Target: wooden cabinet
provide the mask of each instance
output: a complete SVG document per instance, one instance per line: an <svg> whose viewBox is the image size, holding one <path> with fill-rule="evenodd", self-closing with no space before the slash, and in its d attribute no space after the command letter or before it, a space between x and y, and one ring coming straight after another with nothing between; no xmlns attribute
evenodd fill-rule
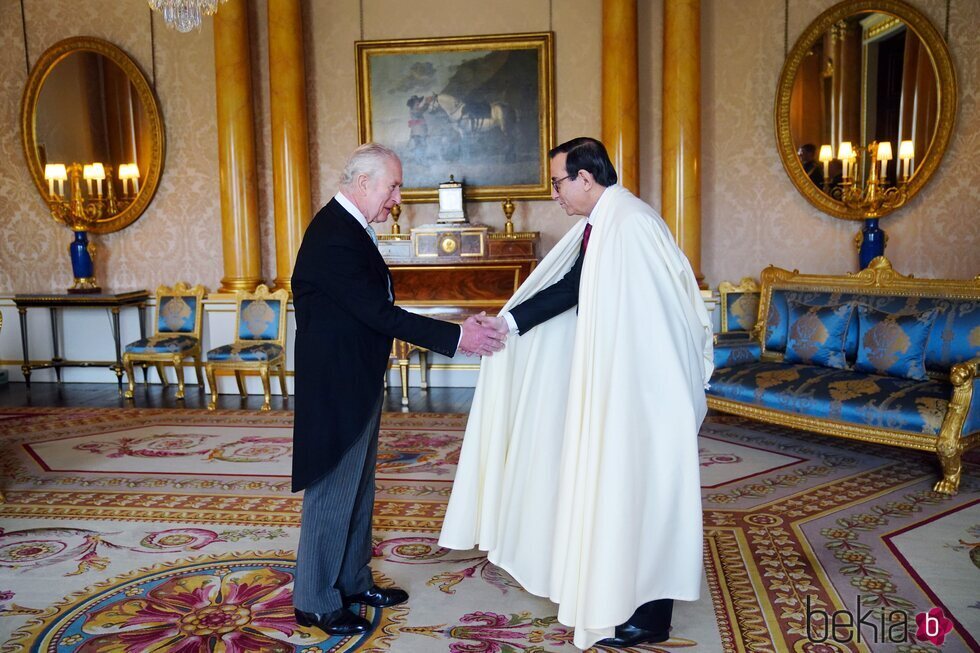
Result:
<svg viewBox="0 0 980 653"><path fill-rule="evenodd" d="M487 256L476 259L450 260L443 258L389 258L388 263L392 276L397 305L416 313L439 319L458 322L482 311L495 315L526 279L537 264L534 252L535 239L525 239L518 256L508 255L514 248L494 248L492 239ZM399 366L402 386L402 404L407 406L408 370L411 354L418 351L421 375L421 388L427 388L427 351L412 344L396 340L393 345L392 361Z"/></svg>

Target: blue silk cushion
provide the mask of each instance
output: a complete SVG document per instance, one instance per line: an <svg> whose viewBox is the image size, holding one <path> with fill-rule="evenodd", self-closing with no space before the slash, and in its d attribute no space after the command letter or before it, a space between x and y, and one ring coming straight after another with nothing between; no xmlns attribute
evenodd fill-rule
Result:
<svg viewBox="0 0 980 653"><path fill-rule="evenodd" d="M239 318L239 332L238 339L243 340L276 340L280 337L278 332L280 311L282 310L281 301L275 300L255 299L257 300L244 300L241 305L241 312Z"/></svg>
<svg viewBox="0 0 980 653"><path fill-rule="evenodd" d="M786 302L789 324L784 360L788 363L804 363L839 369L847 368L844 349L845 337L855 307L853 303L824 306L810 306L790 299Z"/></svg>
<svg viewBox="0 0 980 653"><path fill-rule="evenodd" d="M243 344L225 345L208 351L207 356L208 360L214 362L226 361L237 362L263 362L273 360L283 355L283 348L279 345L272 343Z"/></svg>
<svg viewBox="0 0 980 653"><path fill-rule="evenodd" d="M763 362L715 369L707 395L791 414L891 430L936 435L940 432L953 386L943 381L918 381L890 376L877 376L864 373L812 365L792 365L781 362Z"/></svg>
<svg viewBox="0 0 980 653"><path fill-rule="evenodd" d="M760 298L760 293L756 291L726 293L726 331L750 331L755 325L758 318L758 310Z"/></svg>
<svg viewBox="0 0 980 653"><path fill-rule="evenodd" d="M740 365L759 361L761 356L761 346L759 342L750 340L720 342L715 345L713 350L714 364L716 368Z"/></svg>
<svg viewBox="0 0 980 653"><path fill-rule="evenodd" d="M874 374L894 376L916 380L927 380L925 357L927 341L940 310L936 308L924 312L900 314L882 312L861 304L858 308L859 324L859 344L855 370Z"/></svg>
<svg viewBox="0 0 980 653"><path fill-rule="evenodd" d="M197 308L197 298L192 296L161 296L159 301L157 331L161 333L189 333L194 331Z"/></svg>
<svg viewBox="0 0 980 653"><path fill-rule="evenodd" d="M125 350L128 353L158 353L163 354L172 353L176 353L190 350L197 346L199 342L197 338L181 335L173 335L164 333L138 340L126 345Z"/></svg>

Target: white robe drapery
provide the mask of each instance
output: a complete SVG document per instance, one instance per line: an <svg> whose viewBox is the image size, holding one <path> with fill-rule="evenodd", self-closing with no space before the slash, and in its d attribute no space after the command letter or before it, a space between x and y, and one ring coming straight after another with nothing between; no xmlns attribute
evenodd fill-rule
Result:
<svg viewBox="0 0 980 653"><path fill-rule="evenodd" d="M607 187L593 211L594 223L580 281L578 314L573 308L519 336L510 337L504 350L483 361L439 544L452 549L486 549L490 561L508 571L526 590L559 603L558 621L575 628L574 643L583 649L612 634L616 625L625 622L640 604L662 598L697 600L702 576L702 532L697 434L706 412L704 389L712 371L712 327L691 268L657 212L619 185ZM575 261L585 224L584 218L566 234L504 307L515 306L560 279Z"/></svg>

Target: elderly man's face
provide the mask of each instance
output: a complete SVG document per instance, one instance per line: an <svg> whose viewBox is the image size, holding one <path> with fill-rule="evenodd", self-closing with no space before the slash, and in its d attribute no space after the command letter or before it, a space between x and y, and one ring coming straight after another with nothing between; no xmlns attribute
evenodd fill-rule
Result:
<svg viewBox="0 0 980 653"><path fill-rule="evenodd" d="M359 181L358 185L362 201L358 207L364 215L368 223L382 222L386 221L394 205L400 203L401 199L400 191L402 184L402 166L399 160L388 158L379 172L372 176Z"/></svg>

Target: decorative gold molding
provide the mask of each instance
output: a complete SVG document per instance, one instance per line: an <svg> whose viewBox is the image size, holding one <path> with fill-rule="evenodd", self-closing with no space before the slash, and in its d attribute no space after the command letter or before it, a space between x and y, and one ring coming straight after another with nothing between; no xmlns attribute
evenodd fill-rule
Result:
<svg viewBox="0 0 980 653"><path fill-rule="evenodd" d="M774 106L774 121L778 151L783 165L791 181L805 198L816 208L835 217L852 220L864 220L867 216L860 210L851 208L826 194L811 181L803 168L790 132L790 102L796 74L803 59L819 38L845 18L861 12L875 12L889 14L905 23L923 42L929 51L934 64L939 88L937 98L939 108L936 131L925 157L915 157L920 162L907 187L909 201L923 188L936 171L946 151L953 129L956 114L957 86L952 60L944 39L924 14L901 0L846 0L821 13L802 34L788 55L779 78ZM881 218L893 210L883 210Z"/></svg>

